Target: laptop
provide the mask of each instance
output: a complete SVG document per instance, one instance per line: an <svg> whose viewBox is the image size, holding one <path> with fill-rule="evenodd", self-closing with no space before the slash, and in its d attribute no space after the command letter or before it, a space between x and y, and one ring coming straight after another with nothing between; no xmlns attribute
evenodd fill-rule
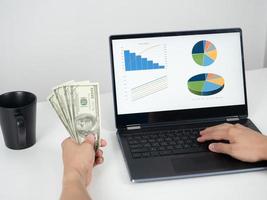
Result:
<svg viewBox="0 0 267 200"><path fill-rule="evenodd" d="M141 34L117 35L110 36L110 43L114 101L117 135L129 173L131 182L140 182L169 179L183 178L261 170L266 168L267 162L247 163L239 161L227 155L213 153L208 150L208 143L201 144L196 141L200 131L208 127L224 123L238 123L258 131L258 129L248 117L242 36L242 32L240 28L224 29Z"/></svg>

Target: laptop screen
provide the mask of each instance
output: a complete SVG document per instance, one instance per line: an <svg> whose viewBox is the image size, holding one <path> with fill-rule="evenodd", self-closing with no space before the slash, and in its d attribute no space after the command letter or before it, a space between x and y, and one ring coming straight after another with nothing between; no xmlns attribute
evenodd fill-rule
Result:
<svg viewBox="0 0 267 200"><path fill-rule="evenodd" d="M147 35L135 37L111 39L114 78L116 94L117 114L119 115L139 113L145 113L165 111L173 111L191 109L244 105L245 101L243 74L242 52L240 32L232 32L206 33L178 34L164 36L164 34L159 36L152 35L151 38Z"/></svg>

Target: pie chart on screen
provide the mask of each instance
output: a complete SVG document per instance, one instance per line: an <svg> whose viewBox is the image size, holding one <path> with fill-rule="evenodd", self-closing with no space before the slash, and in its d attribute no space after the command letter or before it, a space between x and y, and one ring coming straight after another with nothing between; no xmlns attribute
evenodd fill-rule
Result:
<svg viewBox="0 0 267 200"><path fill-rule="evenodd" d="M198 65L203 66L208 66L210 65L216 60L217 56L217 50L214 44L207 40L202 40L198 42L194 45L194 46L192 50L192 55L193 59Z"/></svg>
<svg viewBox="0 0 267 200"><path fill-rule="evenodd" d="M194 76L189 79L187 85L190 92L196 95L203 96L213 95L220 92L224 87L225 84L224 79L224 78L218 75L210 73L202 73L204 74L199 74Z"/></svg>

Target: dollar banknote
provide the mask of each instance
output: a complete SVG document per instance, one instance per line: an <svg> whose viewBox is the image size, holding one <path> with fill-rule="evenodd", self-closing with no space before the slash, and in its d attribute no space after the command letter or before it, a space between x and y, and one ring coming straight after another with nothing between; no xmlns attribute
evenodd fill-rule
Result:
<svg viewBox="0 0 267 200"><path fill-rule="evenodd" d="M99 83L91 83L88 81L83 81L79 82L69 81L53 88L53 92L48 96L48 100L57 114L66 129L71 137L78 143L82 143L88 134L94 134L96 140L95 145L95 149L99 148L101 123L100 110L99 87Z"/></svg>

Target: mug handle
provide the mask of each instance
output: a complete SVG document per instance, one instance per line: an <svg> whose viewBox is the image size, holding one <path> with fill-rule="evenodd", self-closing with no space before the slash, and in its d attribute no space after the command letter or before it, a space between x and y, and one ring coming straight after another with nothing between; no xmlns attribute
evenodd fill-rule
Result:
<svg viewBox="0 0 267 200"><path fill-rule="evenodd" d="M16 115L16 122L18 133L18 143L19 147L25 147L26 145L26 129L24 121L24 117L22 115L18 115L17 117Z"/></svg>

